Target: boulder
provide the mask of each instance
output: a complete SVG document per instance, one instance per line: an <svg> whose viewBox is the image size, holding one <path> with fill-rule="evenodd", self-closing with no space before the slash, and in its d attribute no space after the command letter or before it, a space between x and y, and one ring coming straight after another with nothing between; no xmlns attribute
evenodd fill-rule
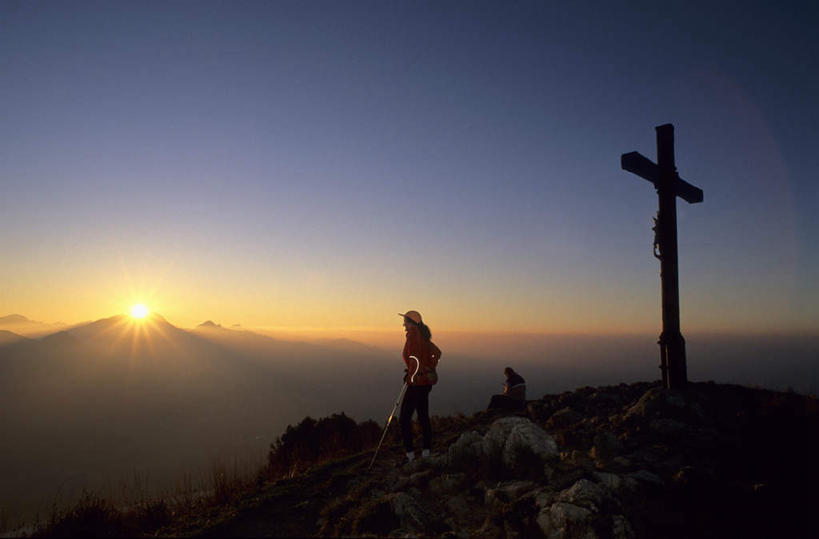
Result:
<svg viewBox="0 0 819 539"><path fill-rule="evenodd" d="M518 499L523 495L532 491L537 485L531 481L509 481L499 483L495 488L487 490L485 494L485 503L490 504L497 502L504 503Z"/></svg>
<svg viewBox="0 0 819 539"><path fill-rule="evenodd" d="M461 435L448 449L447 456L450 466L457 468L471 468L476 461L486 456L486 448L483 436L474 431L469 431Z"/></svg>
<svg viewBox="0 0 819 539"><path fill-rule="evenodd" d="M625 477L613 473L603 472L595 472L594 477L599 482L600 486L606 489L613 494L617 494L623 491L633 490L637 488L637 481L636 481L630 477Z"/></svg>
<svg viewBox="0 0 819 539"><path fill-rule="evenodd" d="M537 522L545 536L549 539L577 538L586 539L596 539L597 535L594 531L589 522L593 512L586 508L563 502L558 502L542 510L537 517Z"/></svg>
<svg viewBox="0 0 819 539"><path fill-rule="evenodd" d="M487 455L493 459L499 459L504 469L513 470L523 461L529 459L533 456L542 461L546 462L559 457L557 445L553 438L542 429L527 418L517 417L507 417L496 420L491 426L484 438L484 445Z"/></svg>
<svg viewBox="0 0 819 539"><path fill-rule="evenodd" d="M587 479L580 479L567 489L560 492L557 497L557 502L565 502L588 509L594 512L598 511L606 495L604 489L599 485Z"/></svg>
<svg viewBox="0 0 819 539"><path fill-rule="evenodd" d="M416 532L424 532L429 530L434 527L435 520L435 516L431 514L414 498L408 494L403 492L399 492L388 496L393 512L400 522L402 528Z"/></svg>

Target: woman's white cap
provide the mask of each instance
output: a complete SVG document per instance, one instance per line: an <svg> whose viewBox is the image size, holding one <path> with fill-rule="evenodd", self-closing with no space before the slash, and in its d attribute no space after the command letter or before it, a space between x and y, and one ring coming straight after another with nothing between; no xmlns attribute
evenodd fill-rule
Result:
<svg viewBox="0 0 819 539"><path fill-rule="evenodd" d="M422 318L420 313L414 310L410 310L405 313L398 313L398 315L409 319L416 324L422 324Z"/></svg>

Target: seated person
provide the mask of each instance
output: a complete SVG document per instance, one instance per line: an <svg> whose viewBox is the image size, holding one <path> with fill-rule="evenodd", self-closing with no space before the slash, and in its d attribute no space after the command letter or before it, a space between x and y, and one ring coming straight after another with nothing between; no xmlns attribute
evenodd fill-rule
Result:
<svg viewBox="0 0 819 539"><path fill-rule="evenodd" d="M524 379L510 367L505 367L504 372L506 379L504 386L504 395L493 395L489 404L488 409L509 409L514 410L526 408L526 385Z"/></svg>

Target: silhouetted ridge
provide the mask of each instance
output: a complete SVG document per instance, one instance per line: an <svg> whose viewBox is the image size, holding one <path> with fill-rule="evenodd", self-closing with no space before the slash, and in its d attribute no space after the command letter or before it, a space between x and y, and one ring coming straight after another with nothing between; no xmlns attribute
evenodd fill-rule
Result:
<svg viewBox="0 0 819 539"><path fill-rule="evenodd" d="M0 325L11 324L29 323L33 322L24 316L17 314L13 314L1 317L0 318Z"/></svg>
<svg viewBox="0 0 819 539"><path fill-rule="evenodd" d="M17 334L10 331L4 330L0 330L0 345L8 344L11 343L23 340L29 340L25 337Z"/></svg>
<svg viewBox="0 0 819 539"><path fill-rule="evenodd" d="M222 328L222 326L223 325L214 323L212 320L208 320L198 325L200 326L197 327L204 328Z"/></svg>

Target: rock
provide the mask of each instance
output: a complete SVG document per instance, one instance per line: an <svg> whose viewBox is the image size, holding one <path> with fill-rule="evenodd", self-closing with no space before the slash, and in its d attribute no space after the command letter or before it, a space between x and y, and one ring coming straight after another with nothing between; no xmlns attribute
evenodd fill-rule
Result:
<svg viewBox="0 0 819 539"><path fill-rule="evenodd" d="M401 491L406 489L409 483L409 477L402 476L397 478L389 483L392 492L396 492Z"/></svg>
<svg viewBox="0 0 819 539"><path fill-rule="evenodd" d="M428 466L437 470L441 470L446 469L449 465L449 461L448 454L434 454L428 457L421 457L421 462L426 462Z"/></svg>
<svg viewBox="0 0 819 539"><path fill-rule="evenodd" d="M432 492L440 494L448 494L461 491L461 488L460 488L465 478L465 473L446 473L434 478L429 482L429 487Z"/></svg>
<svg viewBox="0 0 819 539"><path fill-rule="evenodd" d="M450 513L457 515L462 515L466 513L470 510L469 504L466 497L462 494L460 494L450 498L446 500L446 506Z"/></svg>
<svg viewBox="0 0 819 539"><path fill-rule="evenodd" d="M511 481L499 483L497 487L493 489L488 489L485 494L485 502L489 504L497 501L503 503L509 502L519 498L523 495L531 491L535 488L536 484L531 481Z"/></svg>
<svg viewBox="0 0 819 539"><path fill-rule="evenodd" d="M615 406L621 404L621 397L619 393L610 393L597 390L588 397L591 402L597 404L609 406Z"/></svg>
<svg viewBox="0 0 819 539"><path fill-rule="evenodd" d="M433 471L428 469L423 471L417 472L411 475L409 478L408 484L415 487L422 487L428 483L432 477Z"/></svg>
<svg viewBox="0 0 819 539"><path fill-rule="evenodd" d="M494 421L491 425L489 430L483 438L486 453L490 458L499 459L510 433L516 426L525 422L529 422L527 419L519 417L505 417Z"/></svg>
<svg viewBox="0 0 819 539"><path fill-rule="evenodd" d="M634 479L642 482L651 484L659 486L663 485L663 481L660 477L653 473L644 469L642 469L629 475Z"/></svg>
<svg viewBox="0 0 819 539"><path fill-rule="evenodd" d="M532 401L527 404L527 410L530 418L531 418L538 423L545 423L548 419L551 413L551 408L546 405L541 401Z"/></svg>
<svg viewBox="0 0 819 539"><path fill-rule="evenodd" d="M541 428L526 418L518 417L508 417L495 420L484 438L484 446L486 453L493 462L500 462L503 469L508 473L532 464L533 459L543 462L547 462L559 456L557 445L553 438Z"/></svg>
<svg viewBox="0 0 819 539"><path fill-rule="evenodd" d="M635 539L636 535L627 519L621 515L616 515L612 517L612 539Z"/></svg>
<svg viewBox="0 0 819 539"><path fill-rule="evenodd" d="M551 428L560 429L568 427L579 422L583 419L583 416L569 407L566 407L554 413L547 422L547 426Z"/></svg>
<svg viewBox="0 0 819 539"><path fill-rule="evenodd" d="M542 509L546 508L552 504L555 500L556 494L553 490L548 488L540 491L535 495L535 503L538 508Z"/></svg>
<svg viewBox="0 0 819 539"><path fill-rule="evenodd" d="M393 512L400 522L402 527L412 531L423 532L430 529L435 521L435 517L427 511L411 496L403 492L399 492L388 496Z"/></svg>
<svg viewBox="0 0 819 539"><path fill-rule="evenodd" d="M613 493L617 493L623 486L623 479L618 474L603 472L595 472L594 477L598 480L601 485Z"/></svg>
<svg viewBox="0 0 819 539"><path fill-rule="evenodd" d="M610 430L600 430L594 434L593 440L595 456L592 458L606 458L617 454L623 450L623 445L615 435Z"/></svg>
<svg viewBox="0 0 819 539"><path fill-rule="evenodd" d="M560 457L564 464L576 468L584 470L589 470L593 469L593 462L585 452L576 449L569 452L561 452Z"/></svg>
<svg viewBox="0 0 819 539"><path fill-rule="evenodd" d="M558 502L541 511L537 518L538 525L548 539L560 539L568 537L587 539L596 539L597 535L587 522L593 513L588 509L568 503ZM571 531L567 530L567 526L571 526Z"/></svg>
<svg viewBox="0 0 819 539"><path fill-rule="evenodd" d="M448 449L447 456L450 466L458 468L470 468L474 466L475 461L480 459L486 456L486 448L483 436L474 431L469 431L461 435Z"/></svg>
<svg viewBox="0 0 819 539"><path fill-rule="evenodd" d="M624 415L623 420L628 423L641 419L656 419L660 418L673 419L688 424L695 424L703 422L707 415L700 404L694 400L696 398L692 392L687 393L679 390L673 390L656 387L646 391L636 404L630 407Z"/></svg>
<svg viewBox="0 0 819 539"><path fill-rule="evenodd" d="M560 492L557 497L557 502L565 502L586 508L594 512L598 511L606 495L604 490L597 484L586 479L581 479L569 488Z"/></svg>
<svg viewBox="0 0 819 539"><path fill-rule="evenodd" d="M512 422L512 427L501 450L501 461L505 469L514 470L522 460L533 455L544 462L557 458L559 454L557 445L553 438L541 428L526 418L505 418L512 420L521 420ZM492 428L486 437L489 438ZM501 428L505 430L506 424ZM494 443L490 441L487 446Z"/></svg>

